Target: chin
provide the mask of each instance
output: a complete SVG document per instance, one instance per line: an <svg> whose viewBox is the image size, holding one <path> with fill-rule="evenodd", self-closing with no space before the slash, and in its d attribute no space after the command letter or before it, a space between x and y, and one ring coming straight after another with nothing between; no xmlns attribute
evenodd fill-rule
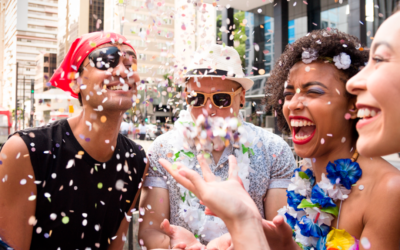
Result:
<svg viewBox="0 0 400 250"><path fill-rule="evenodd" d="M396 136L391 135L390 138L382 139L384 138L377 138L377 136L376 135L369 138L360 134L360 137L358 138L356 146L359 153L364 156L367 157L379 157L400 152L400 144L395 140Z"/></svg>

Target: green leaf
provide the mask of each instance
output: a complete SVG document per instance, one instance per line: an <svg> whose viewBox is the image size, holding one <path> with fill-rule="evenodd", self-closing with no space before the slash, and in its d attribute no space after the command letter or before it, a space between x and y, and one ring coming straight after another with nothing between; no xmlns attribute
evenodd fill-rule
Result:
<svg viewBox="0 0 400 250"><path fill-rule="evenodd" d="M300 171L298 172L300 177L303 179L309 179L310 177L305 173Z"/></svg>
<svg viewBox="0 0 400 250"><path fill-rule="evenodd" d="M186 198L186 193L185 191L184 196L181 196L182 201L185 202Z"/></svg>
<svg viewBox="0 0 400 250"><path fill-rule="evenodd" d="M250 148L251 154L254 155L255 155L255 154L252 148Z"/></svg>
<svg viewBox="0 0 400 250"><path fill-rule="evenodd" d="M303 199L300 204L299 204L297 208L301 208L312 207L318 207L321 205L317 204L314 204L310 202L305 199Z"/></svg>
<svg viewBox="0 0 400 250"><path fill-rule="evenodd" d="M194 235L196 239L197 238L200 236L197 234Z"/></svg>
<svg viewBox="0 0 400 250"><path fill-rule="evenodd" d="M338 215L339 209L336 205L335 207L331 207L321 208L320 210L324 212L329 213L335 216L336 218Z"/></svg>
<svg viewBox="0 0 400 250"><path fill-rule="evenodd" d="M241 144L242 146L242 150L243 154L244 154L249 151L249 148L244 146L245 145Z"/></svg>
<svg viewBox="0 0 400 250"><path fill-rule="evenodd" d="M184 152L182 149L182 152L186 155L191 158L194 158L196 156L191 152Z"/></svg>
<svg viewBox="0 0 400 250"><path fill-rule="evenodd" d="M181 151L177 151L179 152L175 153L174 157L174 161L176 161L176 159L178 159Z"/></svg>

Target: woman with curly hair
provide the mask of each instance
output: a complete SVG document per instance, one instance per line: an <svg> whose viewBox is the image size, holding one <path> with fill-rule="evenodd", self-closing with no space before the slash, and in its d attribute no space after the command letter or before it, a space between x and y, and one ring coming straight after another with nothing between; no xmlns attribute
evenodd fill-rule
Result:
<svg viewBox="0 0 400 250"><path fill-rule="evenodd" d="M279 216L264 226L265 233L271 249L374 249L399 249L400 241L400 215L397 210L400 206L399 184L393 185L393 181L400 179L400 172L381 158L370 159L358 154L356 143L358 136L355 127L357 120L356 96L346 92L346 82L363 68L368 58L368 52L362 48L359 40L355 37L336 30L317 30L286 47L285 51L278 60L267 83L266 92L270 94L268 98L269 107L276 112L279 127L285 132L291 133L296 154L303 158L303 166L295 171L287 191L288 205L278 211L287 223Z"/></svg>

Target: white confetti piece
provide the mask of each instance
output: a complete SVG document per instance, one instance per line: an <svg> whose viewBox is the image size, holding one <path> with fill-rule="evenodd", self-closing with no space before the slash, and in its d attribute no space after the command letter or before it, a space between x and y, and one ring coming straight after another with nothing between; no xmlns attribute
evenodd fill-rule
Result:
<svg viewBox="0 0 400 250"><path fill-rule="evenodd" d="M26 179L22 179L20 182L21 185L25 185L27 183Z"/></svg>
<svg viewBox="0 0 400 250"><path fill-rule="evenodd" d="M360 241L362 246L364 247L362 248L369 249L371 248L371 245L368 239L369 238L363 237L362 237Z"/></svg>
<svg viewBox="0 0 400 250"><path fill-rule="evenodd" d="M122 180L117 180L116 185L115 186L117 190L122 190L124 186L124 181Z"/></svg>
<svg viewBox="0 0 400 250"><path fill-rule="evenodd" d="M75 161L76 160L72 159L68 161L66 168L67 169L71 168L74 164L75 166Z"/></svg>
<svg viewBox="0 0 400 250"><path fill-rule="evenodd" d="M118 172L122 169L122 164L120 163L118 163L116 169Z"/></svg>
<svg viewBox="0 0 400 250"><path fill-rule="evenodd" d="M57 215L55 213L51 213L53 214L50 214L50 219L54 221L55 219L56 221Z"/></svg>

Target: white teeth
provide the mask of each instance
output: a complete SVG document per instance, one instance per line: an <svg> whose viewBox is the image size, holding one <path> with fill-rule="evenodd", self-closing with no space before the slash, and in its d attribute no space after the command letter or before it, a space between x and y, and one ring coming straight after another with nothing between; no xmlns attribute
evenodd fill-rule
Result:
<svg viewBox="0 0 400 250"><path fill-rule="evenodd" d="M297 127L310 126L314 126L316 125L312 122L306 120L300 119L292 119L290 122L292 127Z"/></svg>
<svg viewBox="0 0 400 250"><path fill-rule="evenodd" d="M372 117L377 116L375 115L380 114L380 111L378 111L378 112L372 109L372 110L367 108L363 108L358 110L357 117L361 118Z"/></svg>
<svg viewBox="0 0 400 250"><path fill-rule="evenodd" d="M370 113L370 110L369 109L365 109L364 114L365 117L369 117Z"/></svg>
<svg viewBox="0 0 400 250"><path fill-rule="evenodd" d="M300 136L296 134L295 137L295 139L299 140L303 140L306 139L312 135L310 135Z"/></svg>

